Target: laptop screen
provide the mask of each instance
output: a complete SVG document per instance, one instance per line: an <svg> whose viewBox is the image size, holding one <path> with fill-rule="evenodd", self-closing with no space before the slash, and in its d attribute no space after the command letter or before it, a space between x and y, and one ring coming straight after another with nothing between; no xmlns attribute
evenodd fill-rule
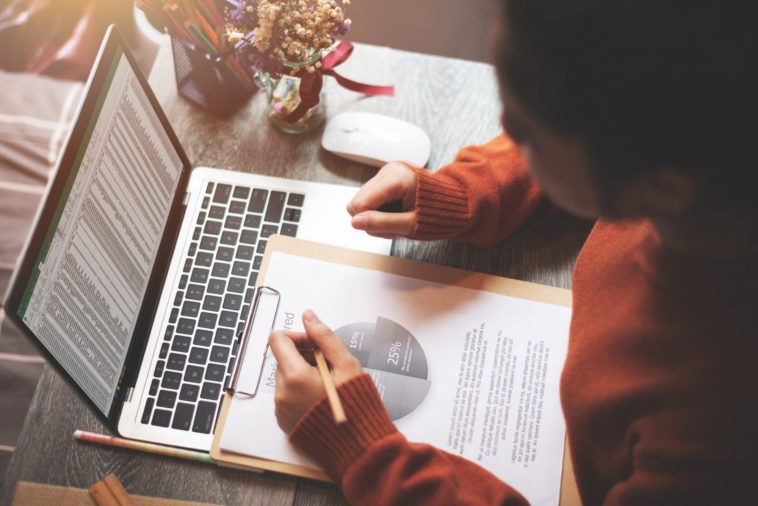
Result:
<svg viewBox="0 0 758 506"><path fill-rule="evenodd" d="M112 406L126 357L183 168L183 163L126 57L120 47L113 58L100 64L110 65L104 84L88 92L99 96L77 151L63 190L17 309L17 315L101 411L107 416Z"/></svg>

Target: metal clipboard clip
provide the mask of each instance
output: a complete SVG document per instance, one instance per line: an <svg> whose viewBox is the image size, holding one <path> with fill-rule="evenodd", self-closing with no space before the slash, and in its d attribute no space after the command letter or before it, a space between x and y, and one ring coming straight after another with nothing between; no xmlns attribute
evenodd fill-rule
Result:
<svg viewBox="0 0 758 506"><path fill-rule="evenodd" d="M252 304L242 332L238 337L238 349L237 360L229 384L225 390L229 393L252 397L256 395L262 377L265 360L269 350L268 338L272 331L277 317L281 298L280 292L270 287L262 286L256 288ZM256 348L260 348L263 340L266 340L262 355L257 355L254 348L250 352L250 357L248 357L248 350L251 340ZM269 311L273 308L273 314L270 319L266 318L266 312L260 319L258 313L262 306ZM247 367L244 367L243 363L247 363ZM270 298L274 300L264 300Z"/></svg>

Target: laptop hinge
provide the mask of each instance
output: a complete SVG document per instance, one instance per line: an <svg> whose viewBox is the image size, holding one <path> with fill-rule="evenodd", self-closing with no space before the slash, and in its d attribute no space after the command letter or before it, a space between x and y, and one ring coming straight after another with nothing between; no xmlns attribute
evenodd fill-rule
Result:
<svg viewBox="0 0 758 506"><path fill-rule="evenodd" d="M134 392L134 388L133 387L129 387L131 388L128 388L126 397L125 402L126 403L131 403Z"/></svg>
<svg viewBox="0 0 758 506"><path fill-rule="evenodd" d="M190 191L186 192L183 200L182 205L186 207L189 201L191 195Z"/></svg>

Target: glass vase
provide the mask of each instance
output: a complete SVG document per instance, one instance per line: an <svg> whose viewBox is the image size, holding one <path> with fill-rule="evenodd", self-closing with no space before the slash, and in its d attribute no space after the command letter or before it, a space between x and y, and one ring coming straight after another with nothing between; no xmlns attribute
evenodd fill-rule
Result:
<svg viewBox="0 0 758 506"><path fill-rule="evenodd" d="M302 134L315 130L326 120L326 95L322 88L322 77L316 66L323 54L319 50L309 60L298 62L286 60L282 61L282 73L276 77L266 72L259 71L255 73L256 82L266 93L268 103L266 113L270 121L283 132L294 134ZM306 101L313 102L309 106L304 104L304 96ZM307 71L310 66L312 72Z"/></svg>

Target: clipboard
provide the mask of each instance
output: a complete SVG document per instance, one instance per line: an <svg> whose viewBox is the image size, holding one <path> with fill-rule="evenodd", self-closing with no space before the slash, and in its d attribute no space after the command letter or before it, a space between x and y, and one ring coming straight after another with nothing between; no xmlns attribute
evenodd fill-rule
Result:
<svg viewBox="0 0 758 506"><path fill-rule="evenodd" d="M388 273L419 280L459 286L549 304L570 307L572 302L570 290L563 289L400 258L363 252L282 236L270 236L258 278L258 286L251 306L250 315L240 336L238 358L233 375L224 397L210 452L212 457L222 466L261 472L270 471L327 482L331 481L324 472L306 467L239 454L221 449L221 439L233 395L255 395L262 372L257 364L244 364L245 348L249 346L248 339L255 329L272 329L275 321L279 294L274 287L266 287L266 275L273 253L278 252L306 258ZM560 495L560 506L579 506L581 502L576 485L567 442L564 447L564 453ZM240 375L243 369L248 369L247 380L241 381ZM273 297L276 301L262 304L262 297ZM260 355L262 361L267 349L267 345ZM257 385L250 386L253 376Z"/></svg>

